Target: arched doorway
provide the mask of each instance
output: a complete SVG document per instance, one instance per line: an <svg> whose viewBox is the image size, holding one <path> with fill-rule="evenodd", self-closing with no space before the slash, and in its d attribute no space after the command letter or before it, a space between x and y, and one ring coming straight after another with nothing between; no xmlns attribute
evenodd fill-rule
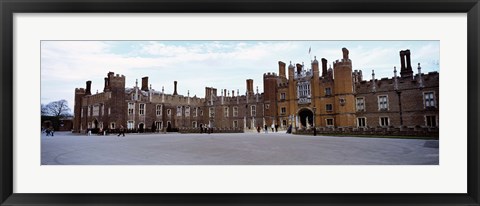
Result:
<svg viewBox="0 0 480 206"><path fill-rule="evenodd" d="M300 122L302 127L307 127L307 123L308 121L308 126L313 126L313 113L310 109L304 108L298 112L299 119L300 117Z"/></svg>
<svg viewBox="0 0 480 206"><path fill-rule="evenodd" d="M138 127L139 128L139 132L142 133L144 132L144 123L140 123Z"/></svg>

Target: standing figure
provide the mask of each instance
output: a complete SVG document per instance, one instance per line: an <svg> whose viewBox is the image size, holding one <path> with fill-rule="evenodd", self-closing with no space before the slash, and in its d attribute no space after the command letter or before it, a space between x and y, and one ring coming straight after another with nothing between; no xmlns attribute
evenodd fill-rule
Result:
<svg viewBox="0 0 480 206"><path fill-rule="evenodd" d="M268 133L268 127L269 126L265 125L264 126L265 133Z"/></svg>
<svg viewBox="0 0 480 206"><path fill-rule="evenodd" d="M121 125L119 130L119 134L116 136L119 136L123 134L124 137L125 135L125 133L123 125Z"/></svg>

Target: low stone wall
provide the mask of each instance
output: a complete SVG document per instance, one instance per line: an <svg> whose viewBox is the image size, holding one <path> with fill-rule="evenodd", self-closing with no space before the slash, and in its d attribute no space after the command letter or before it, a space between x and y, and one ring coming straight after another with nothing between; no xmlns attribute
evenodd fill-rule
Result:
<svg viewBox="0 0 480 206"><path fill-rule="evenodd" d="M210 133L243 133L244 131L243 129L237 128L211 128L210 131ZM179 128L178 132L181 133L208 133L209 131L205 129L204 128L202 132L200 129L201 128Z"/></svg>
<svg viewBox="0 0 480 206"><path fill-rule="evenodd" d="M317 134L326 135L330 134L335 135L364 135L369 136L367 135L376 136L407 136L424 137L428 137L439 138L439 128L432 128L417 126L413 127L409 127L403 126L405 127L387 127L365 128L339 127L317 127ZM297 134L314 134L313 129L297 129L292 133Z"/></svg>

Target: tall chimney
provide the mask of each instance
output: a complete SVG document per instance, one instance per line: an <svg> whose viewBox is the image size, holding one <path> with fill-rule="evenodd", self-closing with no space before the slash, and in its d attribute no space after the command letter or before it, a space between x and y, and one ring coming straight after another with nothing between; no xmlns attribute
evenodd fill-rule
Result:
<svg viewBox="0 0 480 206"><path fill-rule="evenodd" d="M232 90L232 97L235 97L235 90Z"/></svg>
<svg viewBox="0 0 480 206"><path fill-rule="evenodd" d="M400 57L401 63L400 61L401 65L401 72L405 70L405 51L401 50L403 51L400 51Z"/></svg>
<svg viewBox="0 0 480 206"><path fill-rule="evenodd" d="M401 69L400 73L401 77L412 77L413 75L413 71L411 66L410 55L410 51L408 50L404 50L406 51L401 51L400 53L402 61ZM405 55L406 57L406 66L405 63Z"/></svg>
<svg viewBox="0 0 480 206"><path fill-rule="evenodd" d="M284 62L280 61L278 62L279 66L279 77L285 77L286 79L286 75L285 70L286 64Z"/></svg>
<svg viewBox="0 0 480 206"><path fill-rule="evenodd" d="M326 77L327 75L327 60L324 58L321 59L322 65L322 77Z"/></svg>
<svg viewBox="0 0 480 206"><path fill-rule="evenodd" d="M149 90L148 85L148 77L143 77L142 79L142 83L141 90L146 91L148 91Z"/></svg>
<svg viewBox="0 0 480 206"><path fill-rule="evenodd" d="M406 68L409 72L410 71L412 70L411 63L410 54L410 50L406 50L405 52L406 58Z"/></svg>
<svg viewBox="0 0 480 206"><path fill-rule="evenodd" d="M91 83L93 83L89 80L90 81L86 81L86 89L85 94L87 95L91 95Z"/></svg>
<svg viewBox="0 0 480 206"><path fill-rule="evenodd" d="M105 77L104 80L104 92L108 91L109 89L109 84L108 86L109 81L108 77Z"/></svg>
<svg viewBox="0 0 480 206"><path fill-rule="evenodd" d="M227 91L228 90L224 89L224 95L222 96L226 97L227 95Z"/></svg>
<svg viewBox="0 0 480 206"><path fill-rule="evenodd" d="M253 79L248 79L246 80L247 88L247 93L248 95L252 95L254 94L253 89Z"/></svg>
<svg viewBox="0 0 480 206"><path fill-rule="evenodd" d="M178 95L177 90L177 81L174 81L174 91L173 95Z"/></svg>
<svg viewBox="0 0 480 206"><path fill-rule="evenodd" d="M297 70L297 74L301 74L302 69L302 65L297 63L296 66Z"/></svg>

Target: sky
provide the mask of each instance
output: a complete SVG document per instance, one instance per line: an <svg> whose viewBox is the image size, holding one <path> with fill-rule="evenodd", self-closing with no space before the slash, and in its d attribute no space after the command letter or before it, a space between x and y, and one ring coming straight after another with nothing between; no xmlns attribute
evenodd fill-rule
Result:
<svg viewBox="0 0 480 206"><path fill-rule="evenodd" d="M153 89L160 92L163 86L166 94L173 93L173 81L178 81L177 90L179 94L187 96L188 91L190 96L205 97L205 87L216 87L220 96L220 90L226 89L231 92L238 89L242 95L246 93L246 79L254 79L254 89L258 86L259 92L263 93L263 73L274 72L278 74L278 61L282 61L289 65L290 61L294 64L304 62L306 69L312 68L310 62L316 57L320 63L321 58L326 58L329 66L334 61L342 58L342 47L348 48L354 70L362 70L364 80L371 79L372 70L375 70L375 78L393 77L393 67L397 66L398 76L400 71L400 62L399 51L410 49L413 72L417 74L417 64L421 63L423 73L440 70L440 41L435 41L41 41L41 103L45 104L63 99L67 100L73 113L74 95L75 88L85 88L87 79L92 81L92 94L103 91L104 79L109 71L126 76L126 87L134 87L137 79L141 87L141 77L148 76Z"/></svg>

